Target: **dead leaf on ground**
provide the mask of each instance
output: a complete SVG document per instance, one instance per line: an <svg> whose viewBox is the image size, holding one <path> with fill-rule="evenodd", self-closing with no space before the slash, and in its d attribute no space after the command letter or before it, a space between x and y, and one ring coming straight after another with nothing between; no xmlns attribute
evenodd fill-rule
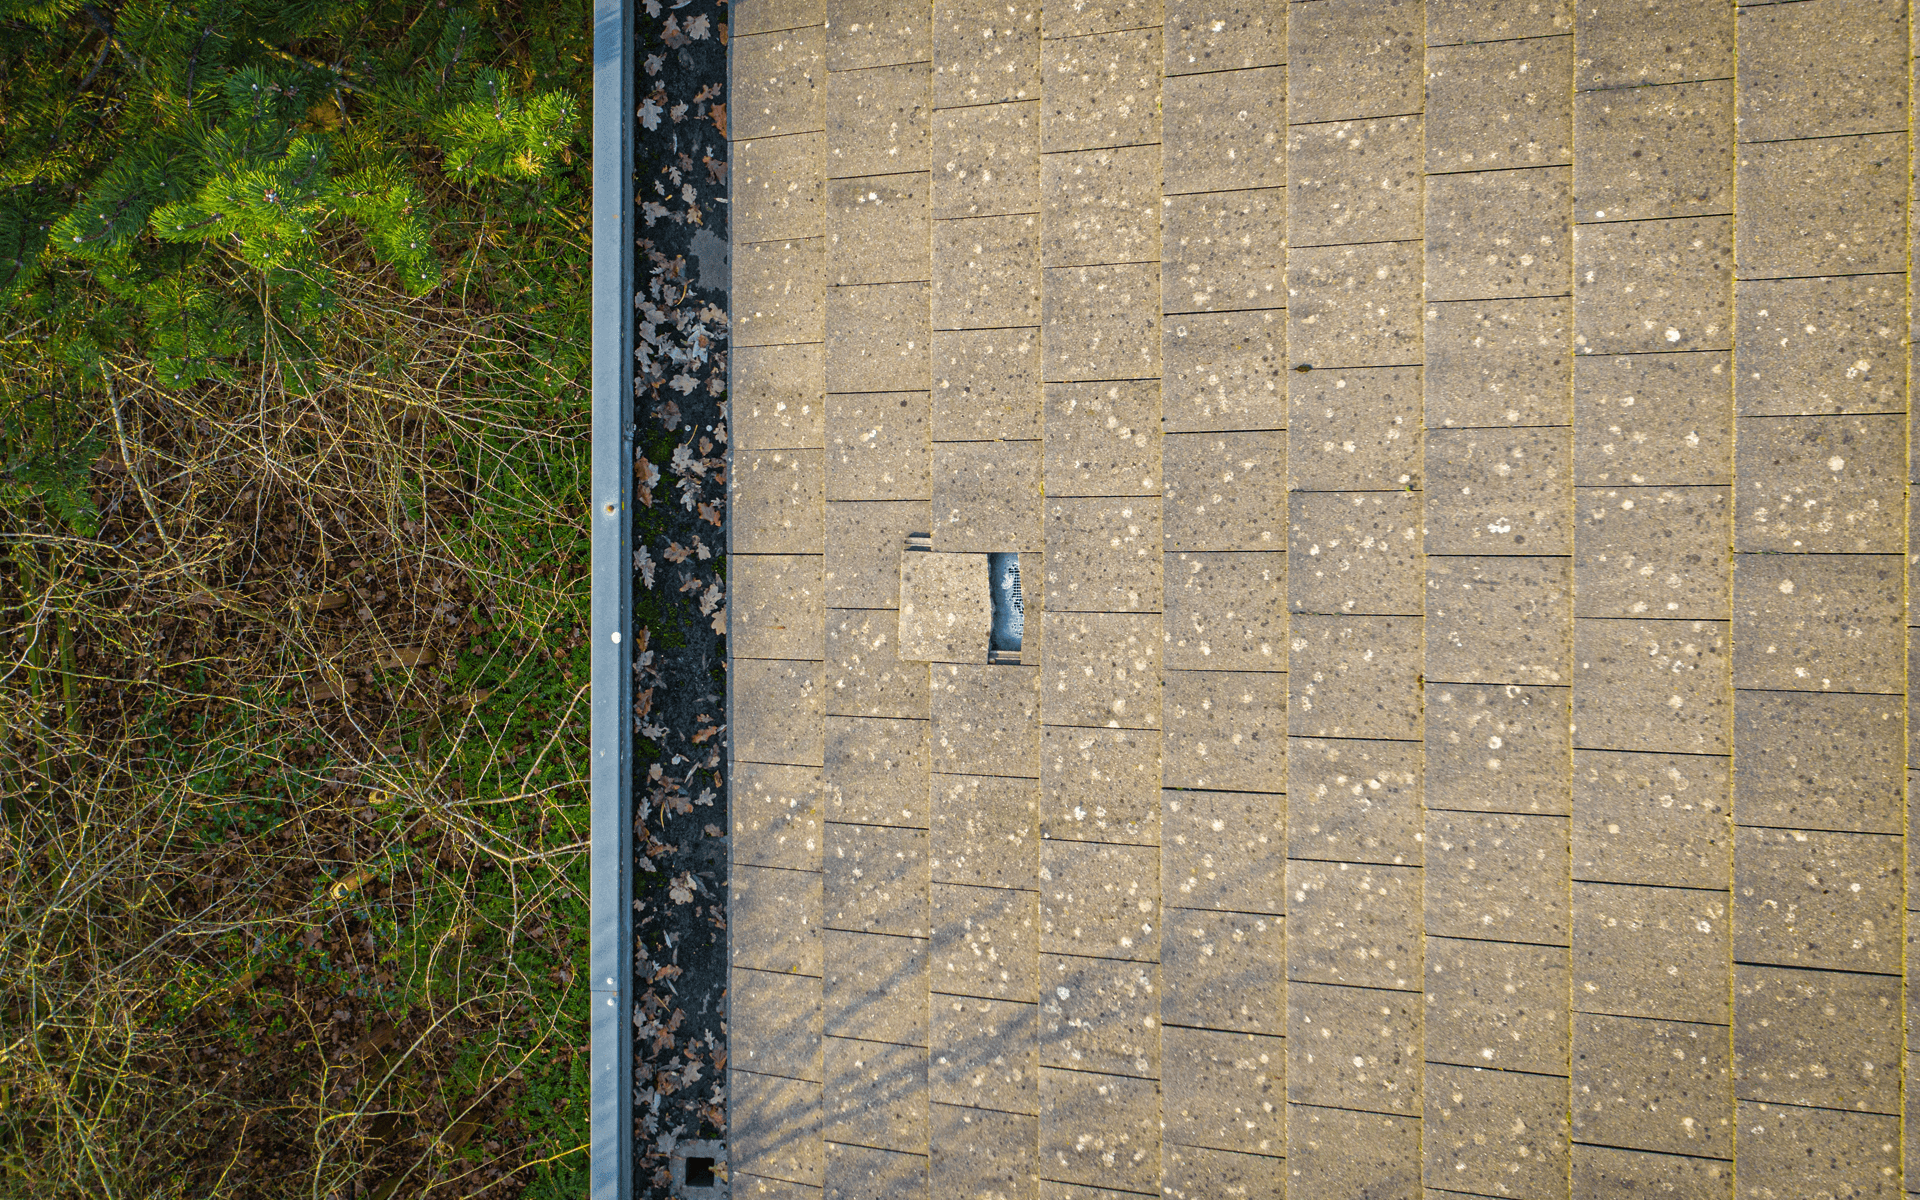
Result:
<svg viewBox="0 0 1920 1200"><path fill-rule="evenodd" d="M210 997L210 1002L216 1005L228 1003L251 989L260 973L258 970L249 970Z"/></svg>
<svg viewBox="0 0 1920 1200"><path fill-rule="evenodd" d="M395 1027L390 1021L380 1020L371 1026L368 1034L356 1044L349 1053L356 1056L372 1049L383 1049L394 1041Z"/></svg>
<svg viewBox="0 0 1920 1200"><path fill-rule="evenodd" d="M407 668L429 665L436 661L435 652L427 647L397 649L392 655L379 657L376 664L384 669Z"/></svg>
<svg viewBox="0 0 1920 1200"><path fill-rule="evenodd" d="M346 698L359 690L357 681L350 679L339 679L335 680L321 680L314 688L312 694L316 700L327 701Z"/></svg>

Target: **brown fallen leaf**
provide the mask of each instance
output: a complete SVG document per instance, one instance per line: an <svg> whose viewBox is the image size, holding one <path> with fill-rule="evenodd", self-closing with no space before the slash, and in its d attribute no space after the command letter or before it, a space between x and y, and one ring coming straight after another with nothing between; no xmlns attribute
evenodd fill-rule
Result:
<svg viewBox="0 0 1920 1200"><path fill-rule="evenodd" d="M709 116L715 125L721 137L727 137L726 116L726 105L722 103L714 103L710 109ZM724 31L726 27L722 24L722 44L726 41Z"/></svg>
<svg viewBox="0 0 1920 1200"><path fill-rule="evenodd" d="M391 656L383 656L376 660L378 666L384 669L407 668L429 665L436 661L436 654L429 648L406 648L395 651Z"/></svg>
<svg viewBox="0 0 1920 1200"><path fill-rule="evenodd" d="M226 1004L239 997L253 986L260 972L256 970L249 970L208 998L215 1005Z"/></svg>
<svg viewBox="0 0 1920 1200"><path fill-rule="evenodd" d="M441 1144L442 1152L449 1155L460 1150L479 1128L479 1120L471 1117L457 1122L448 1132Z"/></svg>
<svg viewBox="0 0 1920 1200"><path fill-rule="evenodd" d="M380 1020L370 1027L369 1033L348 1052L356 1056L371 1050L385 1049L394 1040L395 1028L390 1021Z"/></svg>
<svg viewBox="0 0 1920 1200"><path fill-rule="evenodd" d="M339 680L323 680L314 687L313 695L316 700L324 701L345 698L358 690L358 682L349 678Z"/></svg>
<svg viewBox="0 0 1920 1200"><path fill-rule="evenodd" d="M322 612L329 611L346 606L350 598L347 593L341 592L319 594L308 599L316 611Z"/></svg>

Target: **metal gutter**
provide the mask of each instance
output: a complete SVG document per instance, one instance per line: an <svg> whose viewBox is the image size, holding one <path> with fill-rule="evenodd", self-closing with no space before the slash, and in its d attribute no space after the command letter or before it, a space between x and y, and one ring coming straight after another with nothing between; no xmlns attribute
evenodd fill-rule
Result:
<svg viewBox="0 0 1920 1200"><path fill-rule="evenodd" d="M635 80L630 0L595 0L593 77L592 304L591 716L591 903L590 907L591 1007L590 1179L592 1200L627 1200L633 1193L633 971L632 676L630 664L632 600L633 326L635 236L633 212Z"/></svg>

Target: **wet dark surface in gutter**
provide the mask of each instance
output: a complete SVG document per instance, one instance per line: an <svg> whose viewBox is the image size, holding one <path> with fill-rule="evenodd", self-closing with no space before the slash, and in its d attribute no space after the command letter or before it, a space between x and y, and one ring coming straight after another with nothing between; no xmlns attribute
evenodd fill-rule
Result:
<svg viewBox="0 0 1920 1200"><path fill-rule="evenodd" d="M634 551L635 1011L635 1197L668 1197L675 1149L688 1141L725 1137L728 783L726 773L726 528L728 299L725 106L727 11L724 0L689 0L678 7L643 2L634 9L638 110L635 148L636 264Z"/></svg>

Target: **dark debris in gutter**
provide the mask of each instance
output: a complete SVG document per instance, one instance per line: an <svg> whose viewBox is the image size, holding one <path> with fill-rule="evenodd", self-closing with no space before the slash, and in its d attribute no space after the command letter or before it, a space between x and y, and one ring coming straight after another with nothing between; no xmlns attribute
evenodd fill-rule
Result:
<svg viewBox="0 0 1920 1200"><path fill-rule="evenodd" d="M676 1143L726 1137L727 1032L724 1021L727 974L726 584L727 366L729 322L727 284L726 0L643 1L636 11L639 109L636 115L637 260L635 398L635 821L636 843L635 1195L666 1198Z"/></svg>

